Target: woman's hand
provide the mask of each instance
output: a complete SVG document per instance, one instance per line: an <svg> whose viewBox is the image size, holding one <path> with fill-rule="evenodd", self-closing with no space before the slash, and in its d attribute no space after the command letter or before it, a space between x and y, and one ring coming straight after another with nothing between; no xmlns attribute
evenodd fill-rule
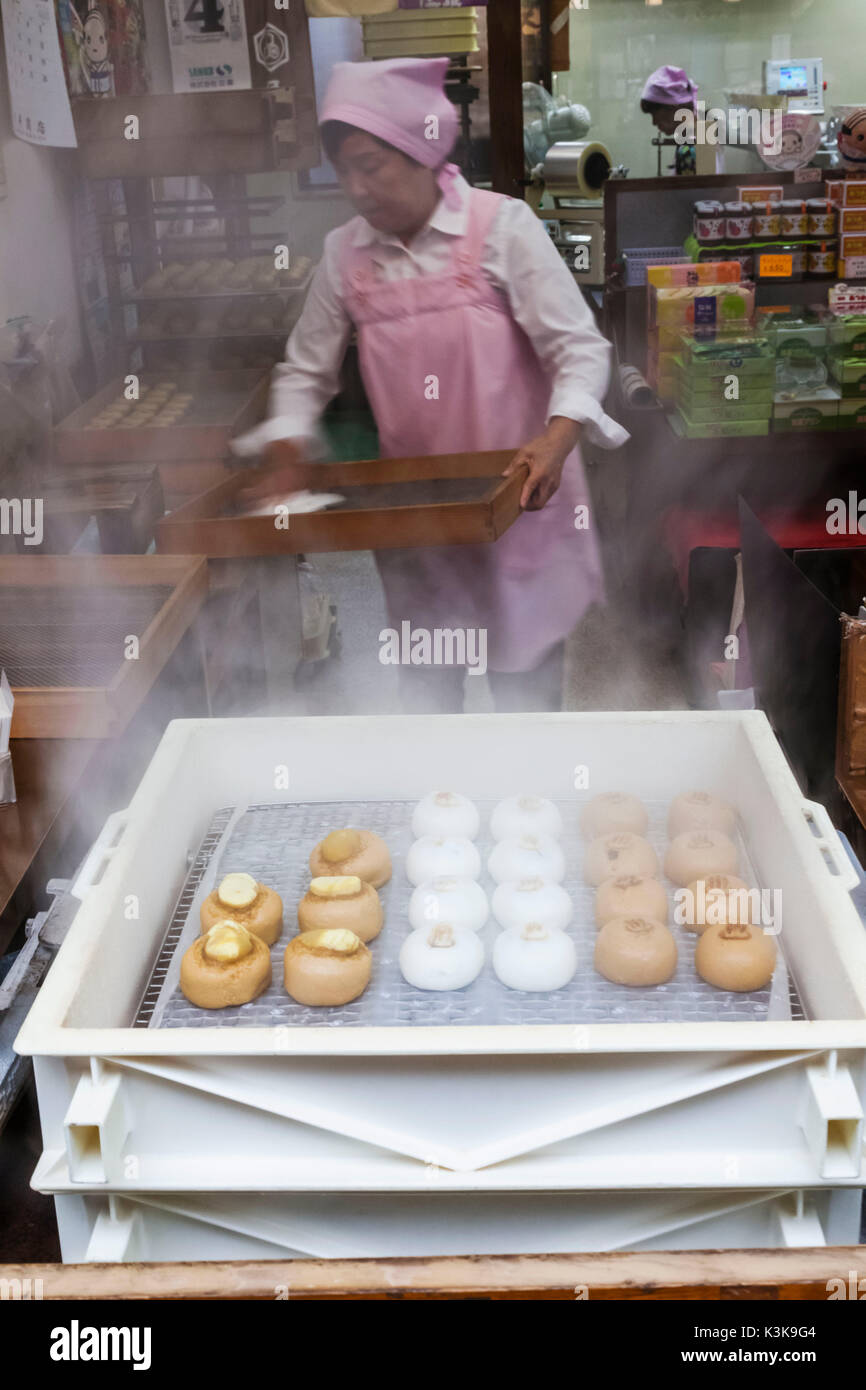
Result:
<svg viewBox="0 0 866 1390"><path fill-rule="evenodd" d="M578 423L564 417L555 416L551 420L544 432L519 449L505 470L503 476L510 476L524 466L530 469L521 492L520 501L521 510L533 511L542 509L558 489L565 460L576 444L579 437L580 427Z"/></svg>
<svg viewBox="0 0 866 1390"><path fill-rule="evenodd" d="M287 439L274 442L264 448L262 469L256 470L255 480L239 491L239 501L252 501L282 496L299 490L306 485L309 475L309 466L306 462L303 441Z"/></svg>

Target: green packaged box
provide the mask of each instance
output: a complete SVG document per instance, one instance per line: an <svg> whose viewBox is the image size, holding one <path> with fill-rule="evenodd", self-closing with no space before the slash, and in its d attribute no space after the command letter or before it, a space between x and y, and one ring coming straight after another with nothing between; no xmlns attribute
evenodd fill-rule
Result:
<svg viewBox="0 0 866 1390"><path fill-rule="evenodd" d="M772 401L769 394L763 402L727 402L712 404L701 402L697 403L681 395L677 399L677 405L682 414L694 424L708 424L713 422L732 423L743 421L770 419L772 412Z"/></svg>
<svg viewBox="0 0 866 1390"><path fill-rule="evenodd" d="M696 335L682 334L679 356L686 378L695 385L730 375L747 378L750 386L774 379L775 355L768 336L751 334L731 335L718 335L706 338Z"/></svg>
<svg viewBox="0 0 866 1390"><path fill-rule="evenodd" d="M828 340L832 350L841 348L841 355L847 357L866 356L866 315L851 314L838 317L831 322L828 332Z"/></svg>
<svg viewBox="0 0 866 1390"><path fill-rule="evenodd" d="M843 395L849 395L853 396L866 394L866 357L843 357L831 352L829 360L829 367L830 373L836 382L841 386Z"/></svg>
<svg viewBox="0 0 866 1390"><path fill-rule="evenodd" d="M839 404L840 397L837 391L830 387L822 387L807 398L793 397L788 393L776 393L773 410L773 428L775 432L798 432L804 430L824 430L837 428Z"/></svg>
<svg viewBox="0 0 866 1390"><path fill-rule="evenodd" d="M861 398L841 398L839 404L839 412L837 422L837 429L866 428L866 395Z"/></svg>
<svg viewBox="0 0 866 1390"><path fill-rule="evenodd" d="M679 408L676 414L672 419L676 432L688 438L705 438L755 436L768 435L770 427L769 419L740 419L733 421L715 421L708 423L697 423L683 413Z"/></svg>
<svg viewBox="0 0 866 1390"><path fill-rule="evenodd" d="M753 377L746 378L746 384L738 384L736 398L728 397L724 377L701 379L697 380L685 374L680 360L676 359L675 364L678 401L683 405L686 414L697 420L696 410L719 406L729 408L732 414L750 415L757 419L761 412L752 410L753 406L764 406L772 403L774 377L768 374L765 380L756 381Z"/></svg>
<svg viewBox="0 0 866 1390"><path fill-rule="evenodd" d="M787 356L805 353L824 357L828 342L828 324L812 312L780 314L758 309L761 330L770 340L777 356Z"/></svg>

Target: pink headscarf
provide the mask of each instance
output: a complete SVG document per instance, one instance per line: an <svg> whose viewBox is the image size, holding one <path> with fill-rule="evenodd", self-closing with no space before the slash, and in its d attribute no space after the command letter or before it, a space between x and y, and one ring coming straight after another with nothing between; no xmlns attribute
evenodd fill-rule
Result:
<svg viewBox="0 0 866 1390"><path fill-rule="evenodd" d="M641 101L646 101L675 106L692 106L698 89L698 85L691 80L683 69L668 64L654 71L647 80L641 94Z"/></svg>
<svg viewBox="0 0 866 1390"><path fill-rule="evenodd" d="M448 206L459 204L452 184L459 171L457 165L445 162L456 141L458 129L457 112L444 92L444 78L449 66L449 58L429 59L409 58L337 63L333 68L320 114L320 124L335 120L346 123L379 138L425 166L439 170L437 180Z"/></svg>

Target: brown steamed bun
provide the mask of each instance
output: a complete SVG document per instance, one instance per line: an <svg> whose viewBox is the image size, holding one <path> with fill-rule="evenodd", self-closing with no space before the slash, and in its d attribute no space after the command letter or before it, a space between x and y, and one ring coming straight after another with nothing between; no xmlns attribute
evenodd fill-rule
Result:
<svg viewBox="0 0 866 1390"><path fill-rule="evenodd" d="M730 923L707 927L697 942L695 953L695 966L702 979L716 988L738 992L747 992L763 988L770 982L775 967L777 954L774 940L761 927L746 923L739 924Z"/></svg>
<svg viewBox="0 0 866 1390"><path fill-rule="evenodd" d="M691 882L685 891L685 917L682 924L688 929L700 933L709 925L741 920L750 922L754 921L756 916L747 885L743 879L731 874L711 874Z"/></svg>
<svg viewBox="0 0 866 1390"><path fill-rule="evenodd" d="M608 920L614 917L646 917L663 922L667 921L668 909L667 896L663 885L657 878L644 875L621 875L604 881L597 890L595 902L595 919L598 926L602 926Z"/></svg>
<svg viewBox="0 0 866 1390"><path fill-rule="evenodd" d="M324 876L312 879L307 892L298 904L298 924L301 931L336 929L342 928L352 931L364 943L377 937L383 925L383 908L377 890L356 876Z"/></svg>
<svg viewBox="0 0 866 1390"><path fill-rule="evenodd" d="M591 840L605 834L621 831L628 831L641 836L645 835L648 824L648 814L643 804L635 797L627 793L614 791L600 794L590 800L581 812L580 825L584 837Z"/></svg>
<svg viewBox="0 0 866 1390"><path fill-rule="evenodd" d="M714 874L737 874L737 850L733 842L723 833L706 827L686 832L677 836L670 842L665 856L664 867L665 874L680 886L685 886L694 880Z"/></svg>
<svg viewBox="0 0 866 1390"><path fill-rule="evenodd" d="M193 1004L206 1009L216 1009L248 1003L265 991L271 982L272 976L270 953L265 943L238 923L227 921L213 925L207 933L198 937L184 954L181 962L180 985L183 994Z"/></svg>
<svg viewBox="0 0 866 1390"><path fill-rule="evenodd" d="M677 947L672 933L663 923L646 918L622 917L610 919L603 925L596 940L594 962L596 970L612 983L631 986L650 986L662 984L669 980L675 972L677 961Z"/></svg>
<svg viewBox="0 0 866 1390"><path fill-rule="evenodd" d="M312 1006L338 1006L354 1000L365 990L371 977L372 957L370 950L349 929L304 931L290 941L284 953L284 983L287 993L299 1003Z"/></svg>
<svg viewBox="0 0 866 1390"><path fill-rule="evenodd" d="M693 790L676 797L670 805L668 819L668 834L671 839L690 830L707 828L719 831L729 837L733 835L736 824L736 813L733 806L711 793L705 791Z"/></svg>
<svg viewBox="0 0 866 1390"><path fill-rule="evenodd" d="M373 831L346 827L331 832L315 846L310 856L309 865L312 877L333 876L357 876L377 889L390 880L392 869L390 854L384 841Z"/></svg>
<svg viewBox="0 0 866 1390"><path fill-rule="evenodd" d="M659 868L657 855L646 839L628 831L618 831L595 838L587 847L584 862L584 876L587 882L597 887L608 878L626 875L643 876L656 876Z"/></svg>
<svg viewBox="0 0 866 1390"><path fill-rule="evenodd" d="M228 919L237 922L268 945L273 944L279 937L283 924L283 904L279 894L244 872L225 875L220 883L204 900L200 909L200 920L203 933L221 921Z"/></svg>

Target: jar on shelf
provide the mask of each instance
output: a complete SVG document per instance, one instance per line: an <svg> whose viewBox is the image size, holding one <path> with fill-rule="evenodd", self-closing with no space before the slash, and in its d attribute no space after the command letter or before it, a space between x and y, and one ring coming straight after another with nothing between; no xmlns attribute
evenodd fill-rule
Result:
<svg viewBox="0 0 866 1390"><path fill-rule="evenodd" d="M706 243L720 242L724 240L725 232L725 211L723 203L713 200L705 200L694 203L694 233L699 242Z"/></svg>
<svg viewBox="0 0 866 1390"><path fill-rule="evenodd" d="M765 204L755 205L753 213L753 235L759 239L777 239L781 232L781 218L778 204L769 202Z"/></svg>
<svg viewBox="0 0 866 1390"><path fill-rule="evenodd" d="M810 276L821 277L835 277L838 251L837 242L832 242L822 242L816 245L810 245L808 249L807 264L807 271Z"/></svg>
<svg viewBox="0 0 866 1390"><path fill-rule="evenodd" d="M805 201L799 200L784 200L779 205L781 221L781 235L787 239L797 237L806 236L809 230L808 221L808 213Z"/></svg>
<svg viewBox="0 0 866 1390"><path fill-rule="evenodd" d="M751 205L743 202L729 202L724 204L725 216L725 237L727 241L746 241L751 239L753 228L753 211Z"/></svg>
<svg viewBox="0 0 866 1390"><path fill-rule="evenodd" d="M826 199L815 198L807 200L808 231L810 236L819 236L825 238L835 236L837 228L837 211L833 203Z"/></svg>

